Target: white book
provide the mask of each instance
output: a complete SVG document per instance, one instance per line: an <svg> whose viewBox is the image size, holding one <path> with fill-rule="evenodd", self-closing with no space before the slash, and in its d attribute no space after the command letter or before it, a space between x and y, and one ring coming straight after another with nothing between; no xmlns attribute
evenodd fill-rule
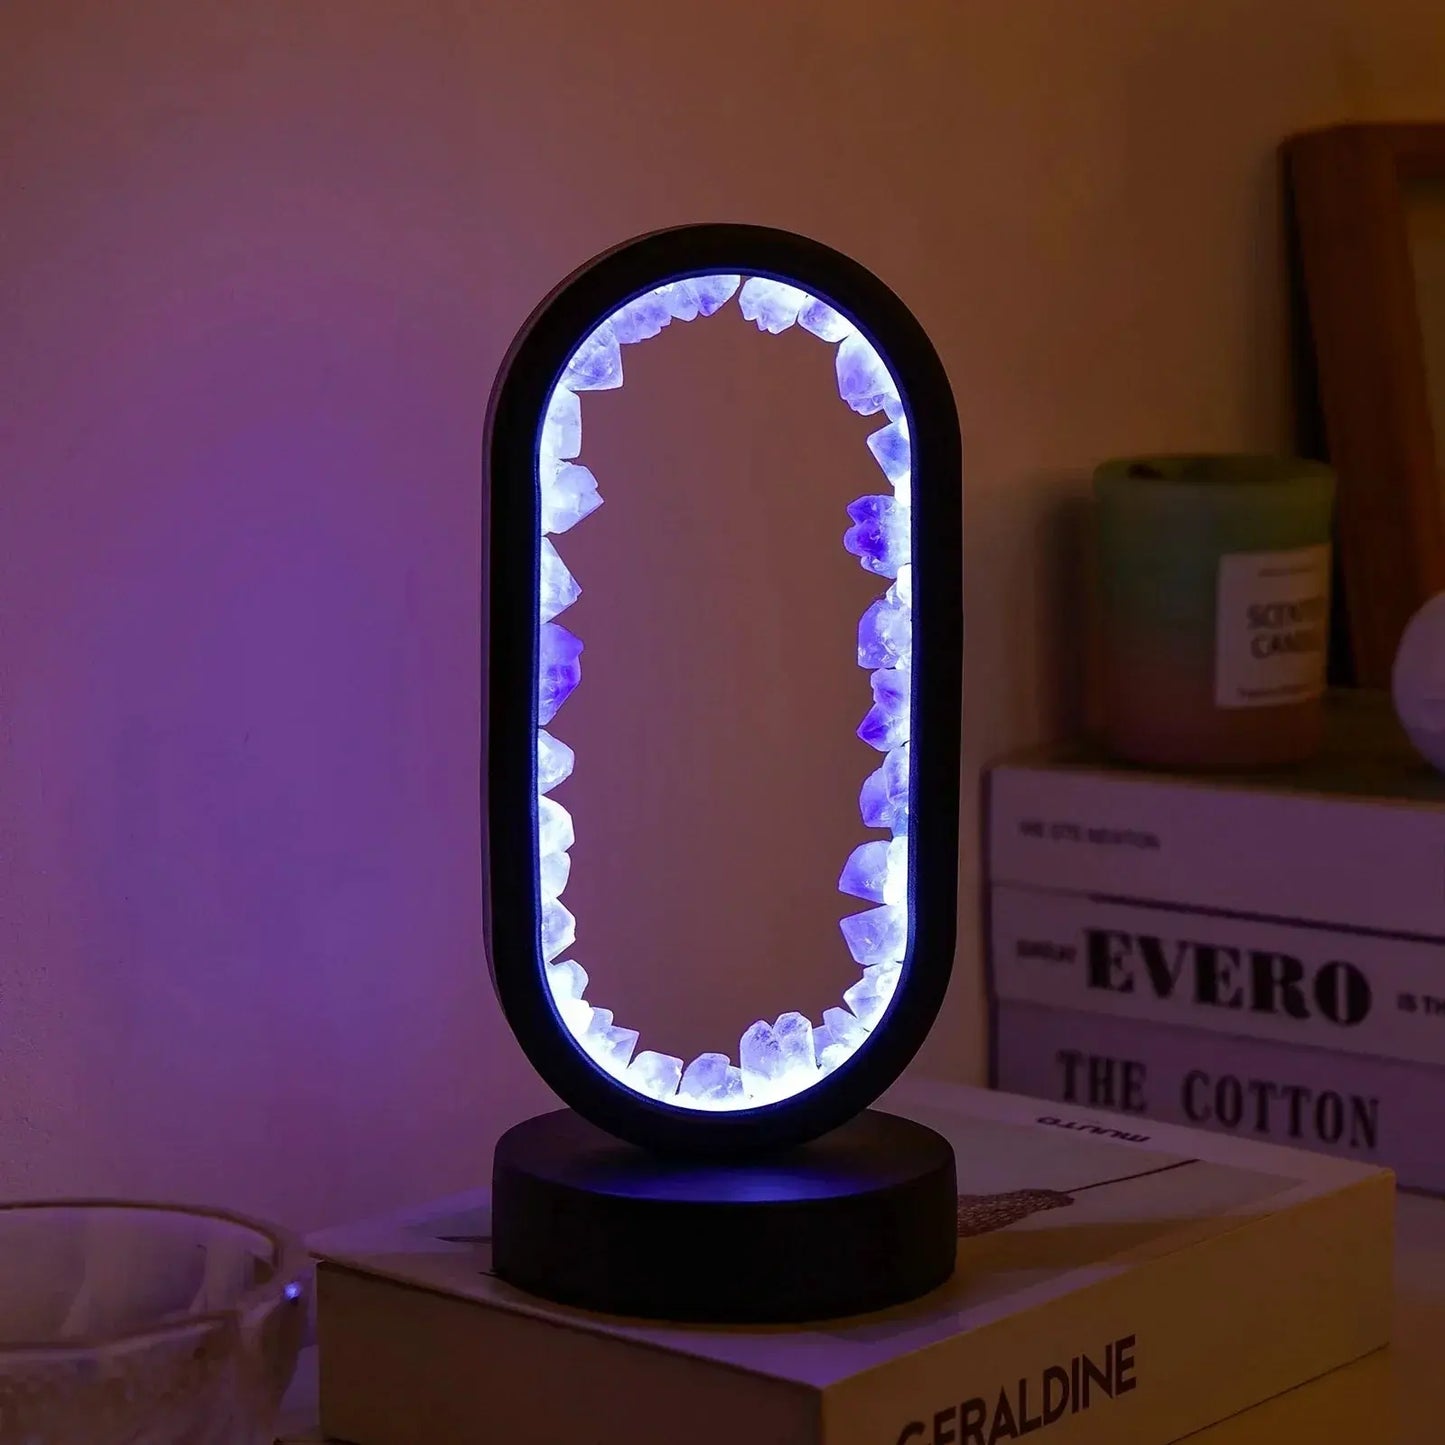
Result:
<svg viewBox="0 0 1445 1445"><path fill-rule="evenodd" d="M1004 1000L994 1004L991 1075L998 1088L1032 1094L1069 1107L1103 1107L1128 1114L1130 1132L1147 1134L1155 1121L1172 1122L1311 1149L1391 1168L1403 1186L1445 1194L1445 1136L1440 1127L1445 1070L1405 1062L1334 1054L1165 1025Z"/></svg>
<svg viewBox="0 0 1445 1445"><path fill-rule="evenodd" d="M442 1201L404 1216L317 1235L321 1416L326 1434L359 1445L474 1445L478 1441L577 1441L592 1445L734 1445L740 1440L816 1445L994 1445L1047 1429L1046 1445L1164 1445L1384 1345L1390 1316L1393 1182L1388 1172L1300 1151L1080 1109L959 1086L901 1084L883 1104L942 1131L957 1150L960 1196L958 1267L952 1282L913 1304L859 1318L784 1328L677 1326L567 1309L512 1289L491 1274L486 1195Z"/></svg>
<svg viewBox="0 0 1445 1445"><path fill-rule="evenodd" d="M1145 905L1026 887L995 885L989 892L989 963L992 991L997 998L1224 1033L1245 1038L1445 1066L1445 943Z"/></svg>
<svg viewBox="0 0 1445 1445"><path fill-rule="evenodd" d="M1176 775L1119 767L1085 744L1047 750L992 768L987 781L987 850L990 881L1156 903L1209 908L1285 921L1309 921L1445 939L1445 782L1407 748L1389 711L1388 699L1367 695L1332 695L1327 710L1326 744L1317 760L1297 768L1249 776Z"/></svg>

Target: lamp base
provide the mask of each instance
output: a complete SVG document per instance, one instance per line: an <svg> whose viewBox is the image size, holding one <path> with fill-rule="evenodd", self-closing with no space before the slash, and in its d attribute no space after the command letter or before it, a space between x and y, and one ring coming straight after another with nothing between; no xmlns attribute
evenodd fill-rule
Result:
<svg viewBox="0 0 1445 1445"><path fill-rule="evenodd" d="M953 1270L956 1250L957 1189L952 1148L939 1134L917 1123L871 1109L811 1143L761 1158L717 1161L657 1156L614 1138L568 1109L530 1118L501 1136L493 1163L493 1268L500 1278L531 1293L566 1305L649 1318L724 1323L798 1322L867 1312L911 1300L946 1282Z"/></svg>

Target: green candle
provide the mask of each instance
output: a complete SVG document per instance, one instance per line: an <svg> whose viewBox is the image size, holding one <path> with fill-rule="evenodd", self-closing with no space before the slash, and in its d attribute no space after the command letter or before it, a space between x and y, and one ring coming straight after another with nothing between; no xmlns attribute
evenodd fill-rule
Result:
<svg viewBox="0 0 1445 1445"><path fill-rule="evenodd" d="M1333 475L1327 466L1290 458L1247 455L1129 457L1105 462L1095 473L1103 636L1105 729L1109 745L1120 758L1149 766L1200 769L1269 766L1303 759L1316 748L1327 660Z"/></svg>

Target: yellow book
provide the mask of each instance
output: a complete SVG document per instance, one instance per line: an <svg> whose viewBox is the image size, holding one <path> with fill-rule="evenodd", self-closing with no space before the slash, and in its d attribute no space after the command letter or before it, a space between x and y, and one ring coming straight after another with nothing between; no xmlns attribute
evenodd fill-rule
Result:
<svg viewBox="0 0 1445 1445"><path fill-rule="evenodd" d="M910 1305L868 1316L798 1327L716 1328L637 1321L567 1309L523 1294L491 1275L486 1194L442 1201L387 1220L330 1230L316 1236L322 1430L354 1445L473 1445L485 1441L573 1442L577 1445L994 1445L1042 1432L1038 1445L1164 1445L1385 1345L1391 1304L1393 1178L1388 1171L1294 1150L955 1085L902 1083L879 1106L924 1122L949 1138L957 1154L960 1195L958 1265L951 1283Z"/></svg>

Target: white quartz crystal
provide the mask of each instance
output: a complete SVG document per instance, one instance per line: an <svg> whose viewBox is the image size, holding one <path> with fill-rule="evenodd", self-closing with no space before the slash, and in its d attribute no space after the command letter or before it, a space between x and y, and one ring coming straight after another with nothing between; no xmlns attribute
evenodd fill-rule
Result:
<svg viewBox="0 0 1445 1445"><path fill-rule="evenodd" d="M560 1002L564 1000L579 1000L583 998L589 981L585 969L574 960L569 959L545 964L546 976L553 998Z"/></svg>
<svg viewBox="0 0 1445 1445"><path fill-rule="evenodd" d="M855 848L843 870L838 884L840 891L874 902L899 905L905 901L907 887L908 843L905 835L889 840L870 841Z"/></svg>
<svg viewBox="0 0 1445 1445"><path fill-rule="evenodd" d="M853 958L864 967L901 960L906 950L907 934L907 917L905 908L897 905L885 905L841 919L840 927Z"/></svg>
<svg viewBox="0 0 1445 1445"><path fill-rule="evenodd" d="M699 1100L704 1099L725 1082L731 1061L727 1055L715 1052L702 1053L687 1065L681 1078L679 1093L684 1097Z"/></svg>
<svg viewBox="0 0 1445 1445"><path fill-rule="evenodd" d="M838 887L841 892L876 903L884 902L883 891L887 868L888 840L877 840L861 844L852 851L840 875Z"/></svg>
<svg viewBox="0 0 1445 1445"><path fill-rule="evenodd" d="M538 729L538 792L545 795L571 775L575 761L575 754L570 746L559 741L544 729Z"/></svg>
<svg viewBox="0 0 1445 1445"><path fill-rule="evenodd" d="M850 1051L854 1049L866 1039L868 1031L855 1014L847 1009L832 1007L824 1011L824 1020L830 1034L832 1042Z"/></svg>
<svg viewBox="0 0 1445 1445"><path fill-rule="evenodd" d="M542 955L545 961L550 961L572 945L576 938L575 918L565 906L556 900L543 900L542 909L541 932Z"/></svg>
<svg viewBox="0 0 1445 1445"><path fill-rule="evenodd" d="M771 1093L774 1086L784 1072L784 1057L781 1045L769 1023L759 1019L742 1036L740 1042L740 1066L745 1090L750 1095Z"/></svg>
<svg viewBox="0 0 1445 1445"><path fill-rule="evenodd" d="M576 839L572 819L566 808L551 798L541 796L538 800L538 847L539 855L555 852L564 852L572 847Z"/></svg>
<svg viewBox="0 0 1445 1445"><path fill-rule="evenodd" d="M683 1067L681 1059L654 1051L646 1050L635 1056L623 1075L624 1081L632 1087L657 1099L667 1099L676 1094Z"/></svg>
<svg viewBox="0 0 1445 1445"><path fill-rule="evenodd" d="M825 302L812 297L801 309L798 316L799 325L827 342L838 342L854 329L849 321Z"/></svg>
<svg viewBox="0 0 1445 1445"><path fill-rule="evenodd" d="M539 558L540 580L539 590L540 620L544 622L551 620L575 602L581 593L580 587L550 541L544 536L541 540Z"/></svg>
<svg viewBox="0 0 1445 1445"><path fill-rule="evenodd" d="M883 902L888 905L906 903L908 883L908 852L909 844L907 834L894 837L889 843L887 866L883 892Z"/></svg>
<svg viewBox="0 0 1445 1445"><path fill-rule="evenodd" d="M872 669L911 664L912 616L910 607L902 601L894 583L884 596L870 605L859 622L857 659L860 666Z"/></svg>
<svg viewBox="0 0 1445 1445"><path fill-rule="evenodd" d="M896 963L865 968L864 977L844 992L844 1000L863 1025L870 1030L878 1023L894 994L901 971Z"/></svg>
<svg viewBox="0 0 1445 1445"><path fill-rule="evenodd" d="M739 298L739 305L745 319L755 322L760 331L777 334L791 327L797 322L800 310L810 299L805 292L791 285L762 277L753 277L743 284Z"/></svg>
<svg viewBox="0 0 1445 1445"><path fill-rule="evenodd" d="M678 1100L692 1107L711 1109L739 1108L746 1102L741 1072L725 1054L712 1052L702 1054L688 1064L683 1073L678 1093Z"/></svg>
<svg viewBox="0 0 1445 1445"><path fill-rule="evenodd" d="M581 406L578 394L561 385L554 388L544 415L540 437L539 450L543 457L553 460L576 458L581 450Z"/></svg>
<svg viewBox="0 0 1445 1445"><path fill-rule="evenodd" d="M698 299L700 316L711 316L725 305L738 290L742 280L741 276L717 273L690 278L690 284Z"/></svg>
<svg viewBox="0 0 1445 1445"><path fill-rule="evenodd" d="M839 392L843 400L855 411L863 415L870 415L882 410L893 421L903 416L902 404L897 388L880 355L861 333L854 331L843 338L836 353L835 364Z"/></svg>
<svg viewBox="0 0 1445 1445"><path fill-rule="evenodd" d="M626 1067L638 1040L637 1031L614 1026L612 1011L604 1008L594 1008L588 1026L580 1041L590 1054L609 1071L620 1074Z"/></svg>
<svg viewBox="0 0 1445 1445"><path fill-rule="evenodd" d="M905 606L912 608L913 592L913 569L912 564L905 564L900 567L895 581L886 595L896 595L899 601Z"/></svg>
<svg viewBox="0 0 1445 1445"><path fill-rule="evenodd" d="M581 999L560 998L556 1000L558 1012L571 1033L580 1040L587 1031L594 1011L590 1005Z"/></svg>
<svg viewBox="0 0 1445 1445"><path fill-rule="evenodd" d="M896 498L905 506L911 503L911 448L906 418L901 418L867 437L867 444L893 487Z"/></svg>
<svg viewBox="0 0 1445 1445"><path fill-rule="evenodd" d="M656 289L636 298L610 317L610 325L619 342L625 344L640 342L655 336L671 322L672 314L666 298Z"/></svg>
<svg viewBox="0 0 1445 1445"><path fill-rule="evenodd" d="M908 827L909 787L909 746L905 744L889 751L882 765L866 778L860 793L860 813L865 826L888 828L896 835L904 833Z"/></svg>
<svg viewBox="0 0 1445 1445"><path fill-rule="evenodd" d="M539 889L543 900L556 900L565 889L570 875L571 860L568 852L556 851L539 855Z"/></svg>
<svg viewBox="0 0 1445 1445"><path fill-rule="evenodd" d="M557 534L565 532L596 509L602 502L595 477L587 467L568 461L550 463L544 458L539 466L541 530L545 533Z"/></svg>
<svg viewBox="0 0 1445 1445"><path fill-rule="evenodd" d="M609 322L602 322L578 347L569 360L563 374L563 385L574 391L614 389L624 384L619 341Z"/></svg>
<svg viewBox="0 0 1445 1445"><path fill-rule="evenodd" d="M655 294L662 299L672 318L690 322L700 314L700 299L694 283L688 279L660 287Z"/></svg>
<svg viewBox="0 0 1445 1445"><path fill-rule="evenodd" d="M812 1070L816 1067L816 1058L812 1024L806 1016L796 1012L788 1012L779 1016L773 1026L774 1035L781 1049L785 1071L800 1068Z"/></svg>

